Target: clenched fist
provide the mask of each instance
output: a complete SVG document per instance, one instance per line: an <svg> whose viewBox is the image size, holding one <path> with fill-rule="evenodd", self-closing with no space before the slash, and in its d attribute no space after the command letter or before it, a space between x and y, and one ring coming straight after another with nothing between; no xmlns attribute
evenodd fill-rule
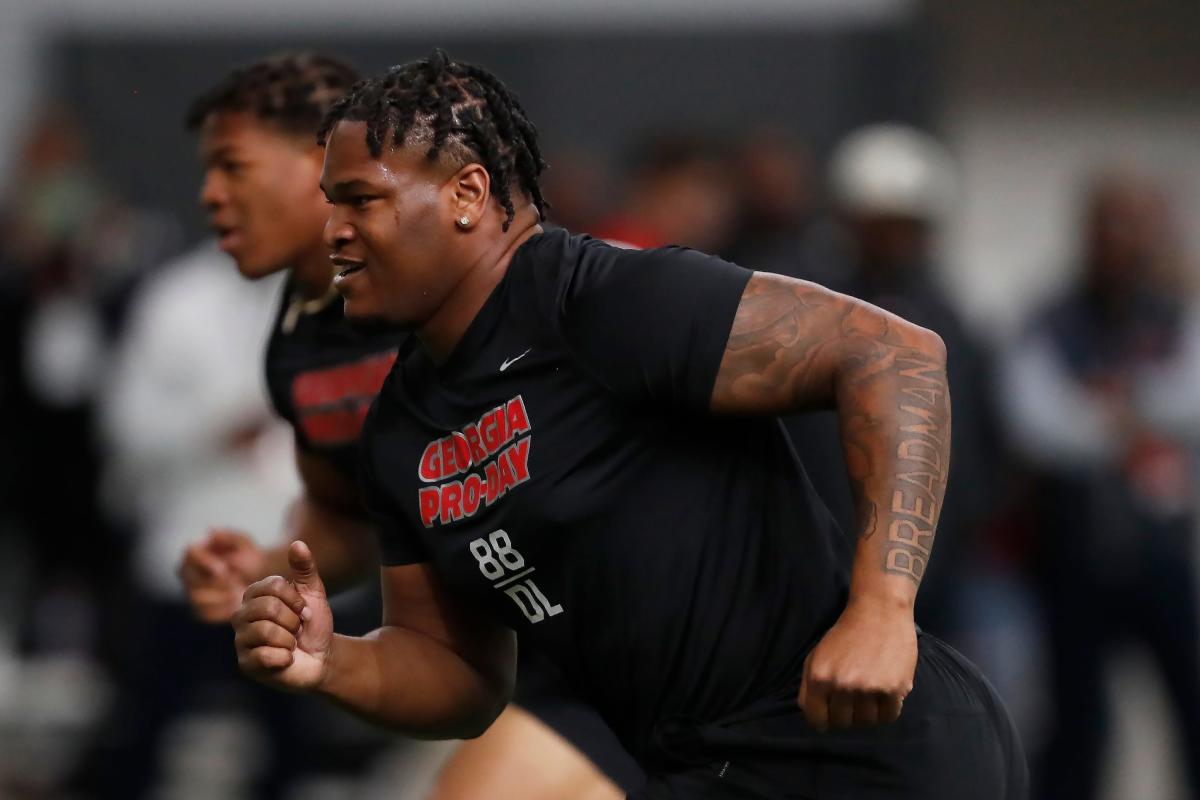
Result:
<svg viewBox="0 0 1200 800"><path fill-rule="evenodd" d="M806 659L799 695L799 703L811 724L821 730L873 725L892 722L899 717L904 699L912 689L917 659L917 635L911 612L890 612L877 607L852 601Z"/></svg>
<svg viewBox="0 0 1200 800"><path fill-rule="evenodd" d="M246 591L242 605L232 616L239 667L249 676L274 687L295 691L306 691L316 688L324 678L333 635L333 619L323 584L318 574L313 556L306 544L296 540L288 550L289 575L268 577L253 584Z"/></svg>
<svg viewBox="0 0 1200 800"><path fill-rule="evenodd" d="M247 536L236 531L225 529L213 529L207 538L190 546L186 551L178 571L193 610L202 621L213 623L227 622L241 603L242 596L250 583L260 578L265 570L265 557L261 549Z"/></svg>

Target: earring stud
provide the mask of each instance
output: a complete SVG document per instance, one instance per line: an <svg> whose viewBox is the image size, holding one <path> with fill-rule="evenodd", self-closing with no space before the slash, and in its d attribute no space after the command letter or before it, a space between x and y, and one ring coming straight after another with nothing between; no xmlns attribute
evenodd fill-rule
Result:
<svg viewBox="0 0 1200 800"><path fill-rule="evenodd" d="M457 220L459 226L464 227L464 228L469 226L471 221L469 217L464 215Z"/></svg>

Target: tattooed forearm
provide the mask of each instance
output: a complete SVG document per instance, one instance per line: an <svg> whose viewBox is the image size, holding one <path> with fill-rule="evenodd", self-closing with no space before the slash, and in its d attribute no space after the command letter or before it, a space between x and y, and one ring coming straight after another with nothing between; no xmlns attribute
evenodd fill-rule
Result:
<svg viewBox="0 0 1200 800"><path fill-rule="evenodd" d="M930 556L947 477L950 441L950 400L946 382L944 347L935 335L875 307L806 282L755 273L743 294L714 388L712 409L732 413L782 413L833 405L838 411L849 478L855 497L860 537L851 590L877 586L881 577L902 576L911 582L910 595L923 576Z"/></svg>
<svg viewBox="0 0 1200 800"><path fill-rule="evenodd" d="M890 510L892 516L885 553L884 569L893 574L905 575L918 584L923 576L930 556L948 472L950 429L949 401L944 367L933 360L910 357L897 358L900 420L899 441L896 449L895 480Z"/></svg>

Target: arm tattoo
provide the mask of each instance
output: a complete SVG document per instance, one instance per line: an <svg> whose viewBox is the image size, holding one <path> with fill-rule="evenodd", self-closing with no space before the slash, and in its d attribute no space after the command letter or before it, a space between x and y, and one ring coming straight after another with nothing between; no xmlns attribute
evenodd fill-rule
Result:
<svg viewBox="0 0 1200 800"><path fill-rule="evenodd" d="M883 573L905 576L919 584L928 562L949 468L950 404L942 345L933 335L873 306L802 281L756 273L745 288L716 380L711 406L716 412L783 414L816 407L837 407L851 486L855 497L861 543L870 540ZM880 530L887 531L879 543L873 538Z"/></svg>
<svg viewBox="0 0 1200 800"><path fill-rule="evenodd" d="M950 423L949 398L944 367L932 359L905 356L897 359L900 429L893 468L894 476L884 568L887 572L906 576L919 583L924 574L930 556L949 467Z"/></svg>

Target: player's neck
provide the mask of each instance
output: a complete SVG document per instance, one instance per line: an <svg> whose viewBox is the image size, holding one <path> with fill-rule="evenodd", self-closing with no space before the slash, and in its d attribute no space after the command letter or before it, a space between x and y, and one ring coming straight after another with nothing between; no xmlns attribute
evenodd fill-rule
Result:
<svg viewBox="0 0 1200 800"><path fill-rule="evenodd" d="M329 259L329 252L322 242L319 247L315 247L295 264L292 269L293 286L296 293L304 300L313 300L324 297L331 291L334 269Z"/></svg>
<svg viewBox="0 0 1200 800"><path fill-rule="evenodd" d="M480 251L472 260L472 266L464 272L461 280L430 320L415 333L435 363L443 363L451 354L497 285L502 280L517 249L527 240L542 230L539 213L532 204L517 210L509 230Z"/></svg>

